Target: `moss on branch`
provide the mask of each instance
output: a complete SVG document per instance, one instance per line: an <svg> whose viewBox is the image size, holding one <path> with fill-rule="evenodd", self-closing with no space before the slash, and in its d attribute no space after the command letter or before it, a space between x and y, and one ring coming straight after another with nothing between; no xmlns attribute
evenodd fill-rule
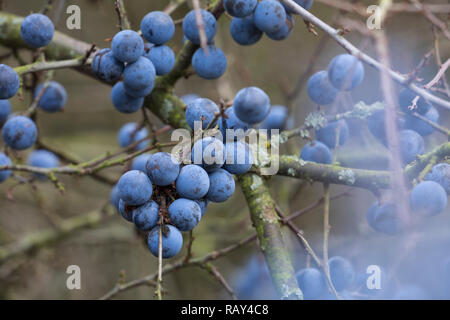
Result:
<svg viewBox="0 0 450 320"><path fill-rule="evenodd" d="M383 189L387 189L391 187L391 174L386 171L381 171L358 169L348 168L335 165L327 165L304 161L295 156L280 156L280 165L278 175L302 179L314 182L314 181L345 185L364 188L372 190Z"/></svg>
<svg viewBox="0 0 450 320"><path fill-rule="evenodd" d="M268 187L261 177L253 173L249 173L239 177L240 182L250 210L251 219L258 236L260 246L265 257L271 276L279 297L282 299L302 299L303 295L297 284L294 270L289 255L281 234L280 225L276 212L274 202L270 195Z"/></svg>

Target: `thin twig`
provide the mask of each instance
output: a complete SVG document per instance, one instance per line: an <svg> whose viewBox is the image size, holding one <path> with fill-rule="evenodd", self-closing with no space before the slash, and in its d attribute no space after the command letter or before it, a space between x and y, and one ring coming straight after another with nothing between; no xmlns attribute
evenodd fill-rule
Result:
<svg viewBox="0 0 450 320"><path fill-rule="evenodd" d="M203 268L209 272L219 283L225 290L230 296L232 300L237 300L237 297L234 291L222 275L215 266L211 263L204 263Z"/></svg>
<svg viewBox="0 0 450 320"><path fill-rule="evenodd" d="M115 9L118 15L119 20L119 24L120 30L126 30L131 29L131 25L128 19L126 11L123 0L115 0Z"/></svg>
<svg viewBox="0 0 450 320"><path fill-rule="evenodd" d="M441 65L439 70L435 77L427 84L423 87L426 89L429 89L437 84L440 80L445 74L446 70L450 67L450 57L445 63Z"/></svg>

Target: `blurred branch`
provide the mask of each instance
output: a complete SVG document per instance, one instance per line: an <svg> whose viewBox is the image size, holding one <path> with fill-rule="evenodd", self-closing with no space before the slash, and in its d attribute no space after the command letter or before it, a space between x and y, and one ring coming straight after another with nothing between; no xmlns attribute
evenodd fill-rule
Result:
<svg viewBox="0 0 450 320"><path fill-rule="evenodd" d="M222 275L218 270L212 263L208 262L203 265L203 268L206 270L214 277L230 296L232 300L237 300L237 297L233 290Z"/></svg>
<svg viewBox="0 0 450 320"><path fill-rule="evenodd" d="M413 115L413 116L423 121L435 129L435 130L444 134L450 139L450 130L442 126L437 123L430 120L422 115L417 113L418 112L415 112L411 114Z"/></svg>
<svg viewBox="0 0 450 320"><path fill-rule="evenodd" d="M199 0L192 0L192 2L195 12L195 18L197 26L199 32L201 47L205 52L206 55L210 54L209 53L207 42L208 40L206 36L206 34L204 26L203 18L201 14L200 8L200 4Z"/></svg>
<svg viewBox="0 0 450 320"><path fill-rule="evenodd" d="M388 39L384 30L380 30L374 35L377 52L382 65L387 67L381 70L380 75L381 90L385 100L385 132L389 154L389 167L392 172L392 189L394 198L399 202L399 217L406 223L408 222L408 213L406 208L408 207L407 198L407 190L403 174L403 163L401 150L399 129L397 125L396 106L397 108L398 100L393 90L393 84L388 71L391 65ZM385 14L392 5L392 0L380 0L381 20L383 21Z"/></svg>
<svg viewBox="0 0 450 320"><path fill-rule="evenodd" d="M323 229L323 268L328 285L331 291L334 295L339 301L341 299L333 285L330 274L330 270L328 260L328 243L330 230L331 228L329 224L330 199L330 194L329 187L330 187L328 183L323 183L324 193L324 206Z"/></svg>
<svg viewBox="0 0 450 320"><path fill-rule="evenodd" d="M116 159L110 160L111 156L109 153L99 159L95 159L74 165L65 166L53 168L44 168L25 165L10 165L0 166L0 170L8 169L9 170L27 172L42 174L53 180L54 174L64 174L81 176L90 175L107 168L124 164L126 162L144 153L152 150L175 145L178 142L169 142L171 143L156 144ZM133 150L136 144L140 143L142 141L138 141L123 150L121 150L119 154L121 154L127 151Z"/></svg>
<svg viewBox="0 0 450 320"><path fill-rule="evenodd" d="M63 151L52 146L42 141L41 141L38 136L38 139L36 143L36 148L39 148L47 150L53 153L59 157L57 158L59 158L64 161L74 165L79 165L81 161L73 156L64 151ZM108 177L99 173L94 173L90 175L94 179L102 183L108 184L108 185L112 186L116 184L116 180Z"/></svg>
<svg viewBox="0 0 450 320"><path fill-rule="evenodd" d="M447 24L441 20L431 11L429 7L424 5L418 1L416 0L410 0L410 3L411 1L414 7L415 7L422 12L426 19L427 19L434 25L439 28L445 37L449 40L450 40L450 31L447 27ZM441 11L436 13L445 13Z"/></svg>
<svg viewBox="0 0 450 320"><path fill-rule="evenodd" d="M437 31L437 27L433 25L432 28L434 43L434 47L436 62L439 68L440 67L442 66L442 60L440 52L439 37L439 35ZM442 79L443 83L443 88L444 86L446 96L450 99L450 87L446 78L447 77L443 77Z"/></svg>
<svg viewBox="0 0 450 320"><path fill-rule="evenodd" d="M86 214L63 220L58 223L58 228L53 228L37 231L25 236L21 236L21 240L10 244L6 245L0 247L0 264L4 263L7 260L22 254L27 254L42 248L47 247L72 235L81 230L98 226L105 216L101 211L93 211Z"/></svg>
<svg viewBox="0 0 450 320"><path fill-rule="evenodd" d="M448 59L445 63L441 65L439 70L435 77L427 84L423 87L426 89L429 89L437 84L445 75L445 73L450 66L450 59Z"/></svg>

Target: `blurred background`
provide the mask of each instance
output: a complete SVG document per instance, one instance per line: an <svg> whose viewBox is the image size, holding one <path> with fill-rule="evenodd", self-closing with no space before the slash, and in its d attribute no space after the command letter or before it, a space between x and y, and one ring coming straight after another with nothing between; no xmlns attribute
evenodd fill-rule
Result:
<svg viewBox="0 0 450 320"><path fill-rule="evenodd" d="M116 284L120 276L127 282L157 271L157 259L150 254L141 235L117 214L94 225L22 254L0 261L0 299L93 299L101 297ZM332 185L332 196L347 191L348 195L331 201L330 256L340 255L350 260L357 272L364 272L368 265L378 265L387 270L389 291L386 298L399 287L409 285L421 287L432 298L445 298L441 267L445 259L450 257L450 211L428 220L406 235L393 237L379 234L370 229L365 218L366 210L376 199L369 191ZM345 51L331 40L325 41L320 30L317 37L309 32L300 18L295 16L296 28L287 40L277 42L265 37L255 45L248 47L236 45L229 32L230 17L225 15L220 19L216 43L227 55L228 67L226 74L219 80L207 81L195 76L178 81L175 91L178 96L193 93L216 101L232 99L240 88L257 85L269 94L272 104L287 105L296 127L301 125L308 114L316 109L303 88L294 99L287 98L314 60L313 72L326 68L331 58ZM40 136L47 144L85 161L118 149L116 134L124 123L140 120L141 114L127 115L117 113L110 101L110 87L72 70L57 70L54 79L65 86L68 93L68 102L64 111L57 114L38 113ZM12 178L0 186L0 249L14 247L14 243L32 241L33 236L53 230L54 220L72 218L103 209L108 204L111 187L88 177L60 176L67 192L62 195L49 181L18 185ZM55 21L56 30L100 47L109 47L108 39L118 32L118 21L113 2L104 0L84 0L80 1L55 1L48 15ZM196 258L240 240L253 233L246 202L238 187L234 196L224 204L212 204L194 233L193 253ZM435 45L430 23L421 14L401 13L390 16L385 24L393 69L404 74L411 72ZM214 262L240 298L276 298L258 245L254 242ZM191 266L164 277L165 299L229 299L228 295L209 273ZM322 198L323 186L288 178L274 177L270 181L272 195L285 213L293 213ZM350 124L350 141L336 152L336 157L343 162L366 155L372 155L375 163L358 163L360 167L385 168L386 150L369 132L363 121ZM325 21L352 29L345 37L375 58L376 51L368 29L352 27L351 21L359 21L364 26L366 21L356 14L348 14L316 1L310 11ZM322 207L320 206L294 220L317 253L322 253ZM366 66L365 81L340 108L348 110L353 102L363 101L369 104L382 100L378 73ZM133 28L138 30L142 16L151 11L164 9L170 1L156 0L148 1L126 0L125 5ZM22 16L41 10L46 1L3 0L3 10ZM289 229L284 228L283 233L296 270L304 268L307 263L304 252ZM81 9L81 30L67 30L65 7L76 3ZM67 290L66 285L66 267L77 264L81 269L81 290ZM117 295L118 299L150 299L154 297L154 287L142 286ZM282 153L298 155L305 142L298 137L283 146ZM433 57L420 74L426 83L433 78L438 69ZM26 110L32 101L28 93L24 100L12 99L14 113ZM447 140L442 134L436 133L426 138L426 151ZM443 61L450 57L450 42L441 36L438 40ZM169 44L176 53L182 46L182 30L178 25L176 35ZM181 19L191 8L185 3L173 13L173 20ZM110 179L119 179L123 166L103 171ZM442 110L440 123L449 127L449 113ZM31 54L22 49L18 54L26 61L31 61ZM15 59L10 58L1 62L14 66L19 65ZM24 161L29 151L16 154ZM423 2L449 4L447 0ZM374 1L356 1L367 6ZM0 47L0 56L8 51ZM163 136L160 141L168 141L168 136ZM315 52L320 42L323 48Z"/></svg>

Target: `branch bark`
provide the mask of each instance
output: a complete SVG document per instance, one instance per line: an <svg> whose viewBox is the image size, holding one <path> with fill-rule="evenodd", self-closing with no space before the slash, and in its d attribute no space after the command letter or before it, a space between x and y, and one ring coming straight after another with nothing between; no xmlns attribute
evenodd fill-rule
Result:
<svg viewBox="0 0 450 320"><path fill-rule="evenodd" d="M280 298L294 300L299 299L303 299L303 295L298 286L291 260L281 235L280 225L273 200L269 193L268 187L260 176L252 173L248 173L239 177L242 189L247 201L250 211L251 219L258 236L260 247L264 255L275 287Z"/></svg>

